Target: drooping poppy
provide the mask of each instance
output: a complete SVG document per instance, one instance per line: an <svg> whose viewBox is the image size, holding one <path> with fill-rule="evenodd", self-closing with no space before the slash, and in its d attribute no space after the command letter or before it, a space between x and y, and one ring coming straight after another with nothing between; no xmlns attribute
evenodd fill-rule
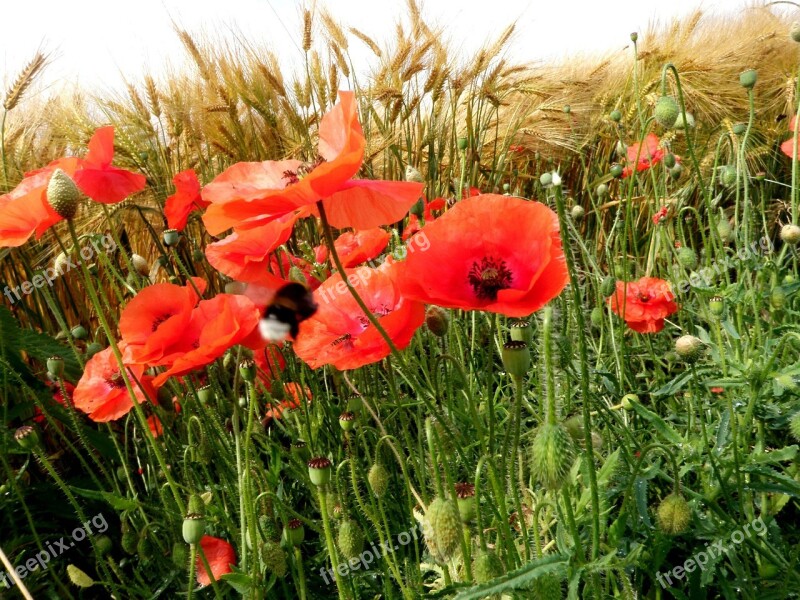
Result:
<svg viewBox="0 0 800 600"><path fill-rule="evenodd" d="M205 209L209 205L200 195L201 186L194 169L188 169L176 174L172 179L175 186L175 193L169 196L166 200L164 208L164 213L167 219L168 227L181 231L185 228L188 218L192 211Z"/></svg>
<svg viewBox="0 0 800 600"><path fill-rule="evenodd" d="M242 295L219 294L210 300L202 300L192 312L190 320L184 332L181 340L167 349L160 363L170 367L154 379L154 384L159 387L171 376L180 376L202 367L222 356L228 349L246 340L256 328L261 315L259 308L248 298Z"/></svg>
<svg viewBox="0 0 800 600"><path fill-rule="evenodd" d="M321 120L319 130L318 160L308 164L293 160L235 164L221 174L203 189L202 197L211 203L203 217L208 233L216 235L229 228L242 229L256 227L302 207L311 206L322 199L330 223L337 228L369 229L399 221L421 194L424 183L352 180L361 167L366 142L358 119L354 93L341 91L339 101Z"/></svg>
<svg viewBox="0 0 800 600"><path fill-rule="evenodd" d="M180 342L183 338L194 308L200 300L197 291L203 293L206 288L206 282L199 278L193 278L194 286L188 284L184 286L168 283L155 284L140 291L121 312L119 328L122 338L126 344L132 361L140 364L159 365L171 347Z"/></svg>
<svg viewBox="0 0 800 600"><path fill-rule="evenodd" d="M367 230L343 233L335 240L334 245L343 267L348 268L355 267L378 256L387 246L391 237L388 231L381 228L375 228Z"/></svg>
<svg viewBox="0 0 800 600"><path fill-rule="evenodd" d="M794 157L794 134L791 137L782 143L780 147L782 152L790 158ZM793 133L796 131L797 119L797 114L791 120L789 126L790 131ZM800 158L800 149L798 151L798 158ZM800 143L798 147L800 148Z"/></svg>
<svg viewBox="0 0 800 600"><path fill-rule="evenodd" d="M79 189L91 199L104 204L112 204L120 202L132 194L142 190L146 184L146 177L111 165L114 157L114 130L112 126L97 129L88 144L88 152L83 160L81 168L75 173L74 180Z"/></svg>
<svg viewBox="0 0 800 600"><path fill-rule="evenodd" d="M623 170L622 177L625 178L629 176L634 172L640 172L648 169L652 166L659 163L664 157L666 153L660 146L660 139L654 134L650 132L642 143L635 143L627 148L627 160L629 164Z"/></svg>
<svg viewBox="0 0 800 600"><path fill-rule="evenodd" d="M426 245L417 244L413 252L409 250L406 261L398 264L400 289L407 298L444 307L495 312L514 317L528 316L557 296L569 281L564 255L562 250L557 215L544 204L503 195L486 194L460 201L446 213L428 225L417 236L426 235Z"/></svg>
<svg viewBox="0 0 800 600"><path fill-rule="evenodd" d="M378 331L370 322L348 290L341 274L337 273L323 283L313 295L319 307L315 315L300 324L300 332L294 344L295 353L310 366L314 368L329 364L341 370L353 369L379 361L390 354L391 349ZM396 280L395 265L386 263L375 270L364 266L353 270L347 269L345 274L371 312L378 320L398 349L404 349L410 342L414 333L424 320L424 305L401 296Z"/></svg>
<svg viewBox="0 0 800 600"><path fill-rule="evenodd" d="M111 347L96 353L86 364L83 375L74 390L73 401L75 407L88 415L90 419L96 422L106 422L118 419L126 415L132 408L133 404L120 371L119 365ZM155 398L155 390L152 383L152 378L144 375L145 365L126 364L126 368L137 402L141 403ZM120 350L125 354L124 344L120 344Z"/></svg>
<svg viewBox="0 0 800 600"><path fill-rule="evenodd" d="M644 277L636 281L627 282L617 281L615 293L607 300L612 311L623 318L627 325L636 332L643 333L655 333L661 331L664 327L664 319L677 311L679 306L674 302L675 297L668 282L661 279L649 277Z"/></svg>
<svg viewBox="0 0 800 600"><path fill-rule="evenodd" d="M265 424L272 419L278 419L282 418L283 412L287 410L294 410L300 408L303 399L309 405L312 399L311 389L306 386L302 387L298 384L294 382L287 382L283 387L285 398L278 403L267 408L264 420Z"/></svg>
<svg viewBox="0 0 800 600"><path fill-rule="evenodd" d="M290 238L295 221L299 218L295 212L284 217L252 229L237 230L220 241L210 244L206 248L206 256L209 262L215 269L237 281L256 283L270 287L280 286L281 281L268 270L274 252Z"/></svg>
<svg viewBox="0 0 800 600"><path fill-rule="evenodd" d="M54 402L62 406L66 406L68 398L71 403L75 387L72 383L65 381L63 382L67 397L63 394L61 386L57 384L51 384L53 391L52 398ZM38 406L34 408L34 415L33 419L36 424L43 424L47 419Z"/></svg>
<svg viewBox="0 0 800 600"><path fill-rule="evenodd" d="M210 572L206 569L205 564L198 552L196 568L197 572L197 581L199 585L204 586L210 585L212 580L219 580L222 575L232 572L231 566L236 563L236 554L232 545L223 539L211 536L205 535L200 539L200 547L210 568Z"/></svg>
<svg viewBox="0 0 800 600"><path fill-rule="evenodd" d="M0 197L0 247L20 247L35 233L38 238L48 229L62 219L47 202L46 189L54 171L59 168L74 180L79 189L92 200L108 204L118 202L145 187L147 181L143 176L112 166L114 127L105 127L97 130L89 142L87 155L83 158L67 157L55 160L43 168L25 174L25 178L14 190Z"/></svg>

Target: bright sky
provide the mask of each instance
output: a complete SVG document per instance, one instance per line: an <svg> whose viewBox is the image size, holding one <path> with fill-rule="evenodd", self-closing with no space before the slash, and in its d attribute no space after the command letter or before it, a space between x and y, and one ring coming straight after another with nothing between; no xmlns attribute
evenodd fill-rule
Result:
<svg viewBox="0 0 800 600"><path fill-rule="evenodd" d="M178 67L185 62L185 53L172 28L172 21L193 34L205 31L220 36L239 35L269 44L284 60L291 61L300 55L301 9L315 0L125 0L10 0L3 7L4 32L0 38L0 77L5 87L40 47L55 54L43 80L55 86L74 83L103 89L119 87L123 74L136 82L147 69L157 76L168 62ZM592 0L420 0L426 22L446 25L446 33L468 53L495 37L514 20L518 26L511 52L512 58L533 61L585 51L602 51L619 48L629 43L629 32L645 30L652 20L671 21L702 5L707 11L741 11L752 0L615 0L609 3ZM327 4L342 24L357 27L381 44L391 39L395 22L406 14L405 0L327 0ZM357 62L371 56L360 41L353 39L350 48Z"/></svg>

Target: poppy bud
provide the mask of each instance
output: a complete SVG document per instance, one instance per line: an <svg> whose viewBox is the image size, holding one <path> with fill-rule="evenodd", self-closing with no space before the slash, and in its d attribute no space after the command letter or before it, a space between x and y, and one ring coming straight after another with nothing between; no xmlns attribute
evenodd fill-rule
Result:
<svg viewBox="0 0 800 600"><path fill-rule="evenodd" d="M782 227L780 234L781 240L788 244L792 245L796 245L800 240L800 226L793 224L787 224Z"/></svg>
<svg viewBox="0 0 800 600"><path fill-rule="evenodd" d="M187 512L193 514L204 516L205 512L205 504L201 496L197 494L191 494L188 500L188 505Z"/></svg>
<svg viewBox="0 0 800 600"><path fill-rule="evenodd" d="M623 396L621 400L621 404L624 410L629 411L633 409L634 404L639 403L639 397L635 394L630 393Z"/></svg>
<svg viewBox="0 0 800 600"><path fill-rule="evenodd" d="M131 555L135 553L137 548L138 538L137 534L133 531L128 529L122 532L121 541L121 547L126 553Z"/></svg>
<svg viewBox="0 0 800 600"><path fill-rule="evenodd" d="M374 495L379 498L383 497L388 489L389 479L389 475L385 467L380 463L374 463L370 469L367 476L368 482Z"/></svg>
<svg viewBox="0 0 800 600"><path fill-rule="evenodd" d="M795 440L800 441L800 410L793 415L790 421L789 429L791 434Z"/></svg>
<svg viewBox="0 0 800 600"><path fill-rule="evenodd" d="M790 36L793 41L800 43L800 26L797 22L793 22L790 29Z"/></svg>
<svg viewBox="0 0 800 600"><path fill-rule="evenodd" d="M677 252L677 259L679 264L684 267L689 269L693 269L697 267L698 261L697 256L693 249L688 247L681 247Z"/></svg>
<svg viewBox="0 0 800 600"><path fill-rule="evenodd" d="M566 481L567 474L572 465L574 457L573 443L569 433L563 425L544 423L539 429L533 442L531 452L531 468L532 472L544 487L551 490L559 490Z"/></svg>
<svg viewBox="0 0 800 600"><path fill-rule="evenodd" d="M679 179L683 172L683 167L680 163L676 163L670 170L669 168L669 174L672 179Z"/></svg>
<svg viewBox="0 0 800 600"><path fill-rule="evenodd" d="M598 198L602 198L606 196L608 192L608 187L606 184L602 183L597 186L596 190L596 194Z"/></svg>
<svg viewBox="0 0 800 600"><path fill-rule="evenodd" d="M737 173L736 168L730 165L726 165L721 168L721 173L720 180L723 185L727 187L733 186L736 182Z"/></svg>
<svg viewBox="0 0 800 600"><path fill-rule="evenodd" d="M673 127L680 112L680 109L675 99L671 96L661 96L657 101L654 112L655 120L663 127L667 129Z"/></svg>
<svg viewBox="0 0 800 600"><path fill-rule="evenodd" d="M529 321L522 319L513 321L509 325L509 329L511 340L523 342L528 345L532 344L533 334L532 328Z"/></svg>
<svg viewBox="0 0 800 600"><path fill-rule="evenodd" d="M685 335L678 338L675 343L675 350L678 355L688 363L693 363L702 355L704 348L703 342L697 337L690 335Z"/></svg>
<svg viewBox="0 0 800 600"><path fill-rule="evenodd" d="M188 557L185 544L179 542L175 542L172 547L171 555L173 564L176 568L182 569L186 568Z"/></svg>
<svg viewBox="0 0 800 600"><path fill-rule="evenodd" d="M103 350L103 346L96 342L92 342L87 345L85 355L87 360L92 358L94 355Z"/></svg>
<svg viewBox="0 0 800 600"><path fill-rule="evenodd" d="M168 229L163 232L163 241L166 246L169 247L177 246L180 240L180 233L175 229Z"/></svg>
<svg viewBox="0 0 800 600"><path fill-rule="evenodd" d="M732 126L732 131L735 135L740 136L744 134L747 128L746 124L739 122Z"/></svg>
<svg viewBox="0 0 800 600"><path fill-rule="evenodd" d="M113 543L110 537L106 535L101 535L96 539L95 543L97 550L98 556L102 557L108 554L111 550L113 546Z"/></svg>
<svg viewBox="0 0 800 600"><path fill-rule="evenodd" d="M757 73L755 69L750 69L743 72L739 74L739 81L741 86L747 89L752 89L756 83L757 79Z"/></svg>
<svg viewBox="0 0 800 600"><path fill-rule="evenodd" d="M715 296L710 299L709 304L709 309L712 314L713 315L718 317L722 315L724 310L724 302L722 296Z"/></svg>
<svg viewBox="0 0 800 600"><path fill-rule="evenodd" d="M14 437L18 444L24 449L28 451L35 450L39 445L40 441L38 433L34 426L26 425L18 428L15 432Z"/></svg>
<svg viewBox="0 0 800 600"><path fill-rule="evenodd" d="M616 123L620 122L622 117L622 116L621 112L617 109L615 109L610 112L609 116L612 121Z"/></svg>
<svg viewBox="0 0 800 600"><path fill-rule="evenodd" d="M476 513L475 486L470 483L457 483L455 486L458 510L463 523L470 523L475 517Z"/></svg>
<svg viewBox="0 0 800 600"><path fill-rule="evenodd" d="M559 173L555 171L553 171L551 175L551 181L553 186L556 187L560 186L562 181Z"/></svg>
<svg viewBox="0 0 800 600"><path fill-rule="evenodd" d="M671 535L675 535L685 532L688 526L691 518L691 509L688 503L683 496L677 493L672 493L663 499L657 510L657 521L660 529L665 533Z"/></svg>
<svg viewBox="0 0 800 600"><path fill-rule="evenodd" d="M135 253L131 255L131 262L134 269L137 273L143 277L149 277L150 268L145 258Z"/></svg>
<svg viewBox="0 0 800 600"><path fill-rule="evenodd" d="M503 186L503 191L504 195L510 195L510 191L509 193L510 188L510 184L506 183L504 183Z"/></svg>
<svg viewBox="0 0 800 600"><path fill-rule="evenodd" d="M770 299L770 303L773 309L781 309L784 307L786 300L786 292L781 286L777 286L772 289Z"/></svg>
<svg viewBox="0 0 800 600"><path fill-rule="evenodd" d="M673 126L675 130L676 129L681 130L690 129L695 127L695 119L692 113L687 111L685 114L685 120L682 112L678 114L678 116Z"/></svg>
<svg viewBox="0 0 800 600"><path fill-rule="evenodd" d="M616 290L616 278L610 275L605 277L601 285L600 290L603 298L608 298L614 294Z"/></svg>
<svg viewBox="0 0 800 600"><path fill-rule="evenodd" d="M616 143L614 152L617 157L627 159L627 147L620 139Z"/></svg>
<svg viewBox="0 0 800 600"><path fill-rule="evenodd" d="M468 139L465 137L459 137L457 140L457 145L458 149L462 151L466 150L466 149L468 145Z"/></svg>
<svg viewBox="0 0 800 600"><path fill-rule="evenodd" d="M568 105L564 105L563 109L562 109L565 114L570 114L571 112L571 106L567 104Z"/></svg>
<svg viewBox="0 0 800 600"><path fill-rule="evenodd" d="M240 362L239 367L239 371L241 376L244 381L249 382L253 382L255 379L257 370L256 369L256 362L252 359L248 358Z"/></svg>
<svg viewBox="0 0 800 600"><path fill-rule="evenodd" d="M265 543L262 547L261 552L262 561L267 572L273 574L278 578L283 578L287 572L287 564L286 553L280 545L273 541Z"/></svg>
<svg viewBox="0 0 800 600"><path fill-rule="evenodd" d="M630 34L630 38L632 42L636 43L638 39L638 34L637 32L633 32Z"/></svg>
<svg viewBox="0 0 800 600"><path fill-rule="evenodd" d="M86 339L87 335L87 331L82 325L78 325L72 328L71 333L72 337L77 340L82 340Z"/></svg>
<svg viewBox="0 0 800 600"><path fill-rule="evenodd" d="M432 305L426 310L425 321L428 328L432 333L438 337L444 337L448 331L449 321L447 312L443 309L437 306Z"/></svg>
<svg viewBox="0 0 800 600"><path fill-rule="evenodd" d="M610 174L615 178L620 178L623 174L624 170L622 166L620 164L614 163L610 168Z"/></svg>
<svg viewBox="0 0 800 600"><path fill-rule="evenodd" d="M283 529L282 538L285 544L291 546L299 546L304 539L304 527L302 522L298 519L291 519Z"/></svg>
<svg viewBox="0 0 800 600"><path fill-rule="evenodd" d="M423 531L427 545L433 557L440 563L446 563L453 555L460 544L461 522L457 506L454 502L439 498L435 498L429 505L423 523Z"/></svg>
<svg viewBox="0 0 800 600"><path fill-rule="evenodd" d="M140 536L138 542L136 549L136 552L141 562L147 561L151 558L154 552L154 545L145 529Z"/></svg>
<svg viewBox="0 0 800 600"><path fill-rule="evenodd" d="M87 574L76 566L72 564L69 564L66 569L67 574L71 583L77 587L82 588L90 588L95 584L94 580Z"/></svg>
<svg viewBox="0 0 800 600"><path fill-rule="evenodd" d="M215 396L213 388L209 385L205 385L197 390L198 400L203 404L207 404L213 401Z"/></svg>
<svg viewBox="0 0 800 600"><path fill-rule="evenodd" d="M355 413L347 411L340 414L339 418L339 422L340 426L343 431L348 432L352 431L355 425Z"/></svg>
<svg viewBox="0 0 800 600"><path fill-rule="evenodd" d="M58 215L65 219L69 220L73 218L77 212L81 195L79 190L73 180L61 169L57 168L53 172L50 178L46 191L46 198L48 203Z"/></svg>
<svg viewBox="0 0 800 600"><path fill-rule="evenodd" d="M577 223L581 222L585 215L585 209L580 205L575 205L571 210L571 215L573 220Z"/></svg>
<svg viewBox="0 0 800 600"><path fill-rule="evenodd" d="M52 356L46 360L48 373L52 374L54 378L59 378L63 376L64 370L64 358L57 356Z"/></svg>
<svg viewBox="0 0 800 600"><path fill-rule="evenodd" d="M340 525L337 537L337 544L345 558L349 560L358 557L363 550L364 544L364 535L362 530L355 519L348 518L343 520Z"/></svg>
<svg viewBox="0 0 800 600"><path fill-rule="evenodd" d="M502 562L496 554L491 550L479 551L475 556L473 561L472 570L477 584L485 583L502 575L504 571Z"/></svg>
<svg viewBox="0 0 800 600"><path fill-rule="evenodd" d="M503 345L502 355L503 363L506 370L513 378L523 378L529 371L531 364L531 360L530 351L527 344L521 341L510 341Z"/></svg>
<svg viewBox="0 0 800 600"><path fill-rule="evenodd" d="M664 157L663 161L665 166L669 169L673 168L676 164L676 158L674 154L670 152L667 152Z"/></svg>
<svg viewBox="0 0 800 600"><path fill-rule="evenodd" d="M183 522L182 529L182 533L185 543L190 544L196 544L200 542L205 532L205 520L202 515L194 513L188 513Z"/></svg>
<svg viewBox="0 0 800 600"><path fill-rule="evenodd" d="M590 321L593 326L597 328L601 327L604 319L604 314L603 309L599 306L595 306L592 310L590 314Z"/></svg>
<svg viewBox="0 0 800 600"><path fill-rule="evenodd" d="M406 166L405 175L405 180L411 182L425 183L425 180L419 170L409 164Z"/></svg>
<svg viewBox="0 0 800 600"><path fill-rule="evenodd" d="M547 187L551 185L552 183L552 175L550 172L546 172L541 174L540 179L540 183L543 187Z"/></svg>
<svg viewBox="0 0 800 600"><path fill-rule="evenodd" d="M729 221L726 217L722 216L718 222L717 226L717 230L718 234L723 242L727 242L731 240L733 235L732 228Z"/></svg>
<svg viewBox="0 0 800 600"><path fill-rule="evenodd" d="M328 458L322 456L316 457L308 461L309 476L313 484L318 487L326 484L330 481L331 475L331 469L332 463Z"/></svg>

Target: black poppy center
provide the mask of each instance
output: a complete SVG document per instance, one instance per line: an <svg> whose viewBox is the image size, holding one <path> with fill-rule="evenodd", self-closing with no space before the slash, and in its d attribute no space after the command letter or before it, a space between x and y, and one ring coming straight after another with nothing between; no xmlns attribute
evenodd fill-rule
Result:
<svg viewBox="0 0 800 600"><path fill-rule="evenodd" d="M121 373L120 374L119 370L106 379L106 383L111 387L116 389L120 389L125 387L125 383Z"/></svg>
<svg viewBox="0 0 800 600"><path fill-rule="evenodd" d="M287 180L287 185L296 184L303 178L310 173L317 167L325 161L321 156L317 156L317 158L313 161L302 163L295 171L289 170L284 171L283 178Z"/></svg>
<svg viewBox="0 0 800 600"><path fill-rule="evenodd" d="M152 326L152 331L155 332L160 325L174 315L170 313L166 313L154 319Z"/></svg>
<svg viewBox="0 0 800 600"><path fill-rule="evenodd" d="M496 300L498 291L511 287L513 277L512 273L508 268L504 260L500 260L489 257L483 257L480 262L474 262L468 274L468 280L478 298L482 300Z"/></svg>

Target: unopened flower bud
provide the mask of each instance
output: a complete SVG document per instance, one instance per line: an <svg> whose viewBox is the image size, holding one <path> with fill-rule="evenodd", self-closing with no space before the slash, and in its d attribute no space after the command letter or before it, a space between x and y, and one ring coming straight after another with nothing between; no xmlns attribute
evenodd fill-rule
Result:
<svg viewBox="0 0 800 600"><path fill-rule="evenodd" d="M389 475L385 467L380 463L374 463L370 469L367 476L368 482L373 493L376 497L380 498L384 496L388 488L389 479Z"/></svg>
<svg viewBox="0 0 800 600"><path fill-rule="evenodd" d="M135 253L131 255L131 262L134 269L137 273L143 277L148 277L150 272L150 268L145 258Z"/></svg>
<svg viewBox="0 0 800 600"><path fill-rule="evenodd" d="M546 488L554 491L560 489L566 481L567 475L572 465L574 457L574 448L572 438L564 425L544 423L537 432L531 448L531 471L541 484Z"/></svg>
<svg viewBox="0 0 800 600"><path fill-rule="evenodd" d="M609 116L612 121L616 123L620 122L622 117L622 113L617 109L615 109L610 112Z"/></svg>
<svg viewBox="0 0 800 600"><path fill-rule="evenodd" d="M660 529L665 533L671 535L676 535L684 532L688 527L691 517L691 509L688 503L682 495L676 493L672 493L663 499L657 510L657 521Z"/></svg>
<svg viewBox="0 0 800 600"><path fill-rule="evenodd" d="M460 544L461 534L461 520L456 503L440 498L435 498L428 507L423 524L423 530L426 542L433 557L440 563L446 563L453 555Z"/></svg>
<svg viewBox="0 0 800 600"><path fill-rule="evenodd" d="M712 314L713 315L718 317L722 315L724 310L724 302L722 296L715 296L710 299L709 304L709 309Z"/></svg>
<svg viewBox="0 0 800 600"><path fill-rule="evenodd" d="M585 213L585 209L580 205L576 205L572 207L571 212L572 219L577 223L579 223L583 220Z"/></svg>
<svg viewBox="0 0 800 600"><path fill-rule="evenodd" d="M790 38L795 42L800 43L800 26L797 22L793 22L790 29Z"/></svg>
<svg viewBox="0 0 800 600"><path fill-rule="evenodd" d="M431 332L438 337L444 337L448 331L449 323L447 312L443 309L437 306L428 306L425 316L425 321L428 328Z"/></svg>
<svg viewBox="0 0 800 600"><path fill-rule="evenodd" d="M781 240L788 244L792 245L796 245L800 240L800 226L793 224L787 224L782 227L780 234Z"/></svg>
<svg viewBox="0 0 800 600"><path fill-rule="evenodd" d="M663 127L668 129L674 126L680 112L680 109L675 99L671 96L661 96L657 101L654 112L655 120Z"/></svg>
<svg viewBox="0 0 800 600"><path fill-rule="evenodd" d="M757 73L755 69L750 69L743 72L739 74L739 81L741 86L747 89L752 89L756 83L757 79Z"/></svg>
<svg viewBox="0 0 800 600"><path fill-rule="evenodd" d="M703 342L697 337L690 335L685 335L678 338L675 343L675 350L678 355L688 363L693 363L702 355L704 348Z"/></svg>
<svg viewBox="0 0 800 600"><path fill-rule="evenodd" d="M610 168L610 174L615 178L619 178L623 175L624 171L624 168L619 164L618 163L614 163Z"/></svg>

